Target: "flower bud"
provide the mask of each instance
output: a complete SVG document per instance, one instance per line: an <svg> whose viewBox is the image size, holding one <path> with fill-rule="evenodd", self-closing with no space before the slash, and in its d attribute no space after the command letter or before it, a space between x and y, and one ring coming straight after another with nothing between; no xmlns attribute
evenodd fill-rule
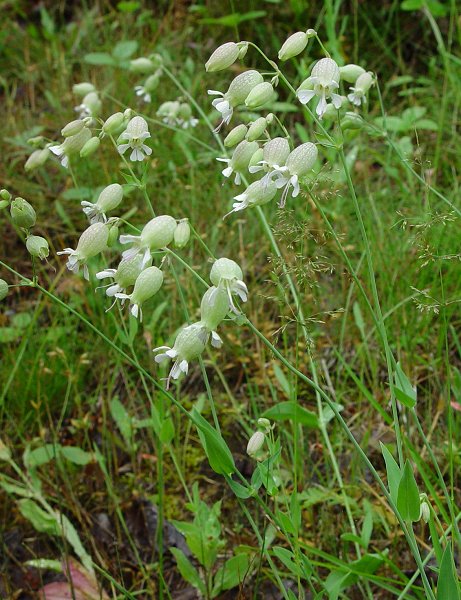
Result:
<svg viewBox="0 0 461 600"><path fill-rule="evenodd" d="M430 518L430 507L428 503L425 500L421 503L420 508L420 519L423 519L425 523L429 523L428 522Z"/></svg>
<svg viewBox="0 0 461 600"><path fill-rule="evenodd" d="M250 457L254 458L258 451L263 447L265 439L265 434L260 431L256 431L251 437L248 443L247 448L247 453Z"/></svg>
<svg viewBox="0 0 461 600"><path fill-rule="evenodd" d="M80 157L85 158L92 156L99 148L100 144L100 140L99 137L93 136L95 137L90 138L84 145L80 151Z"/></svg>
<svg viewBox="0 0 461 600"><path fill-rule="evenodd" d="M139 275L136 280L131 298L131 303L134 304L141 305L147 300L157 293L163 284L163 272L154 265L143 270Z"/></svg>
<svg viewBox="0 0 461 600"><path fill-rule="evenodd" d="M178 118L183 121L188 121L192 116L192 110L191 106L187 103L184 102L180 104L178 112Z"/></svg>
<svg viewBox="0 0 461 600"><path fill-rule="evenodd" d="M174 232L174 243L176 247L180 249L186 246L190 238L190 232L191 234L190 228L189 221L187 218L181 220L177 226Z"/></svg>
<svg viewBox="0 0 461 600"><path fill-rule="evenodd" d="M254 87L250 92L245 101L245 105L249 108L255 108L259 107L263 105L272 99L274 95L274 90L272 85L268 82L262 82Z"/></svg>
<svg viewBox="0 0 461 600"><path fill-rule="evenodd" d="M8 207L9 205L9 201L5 200L0 200L0 210Z"/></svg>
<svg viewBox="0 0 461 600"><path fill-rule="evenodd" d="M65 126L64 127L61 131L61 133L63 137L67 137L72 136L77 134L82 130L85 125L85 121L80 119L79 119L72 121Z"/></svg>
<svg viewBox="0 0 461 600"><path fill-rule="evenodd" d="M78 84L74 84L72 89L74 94L80 97L83 97L90 93L95 91L95 87L90 83L86 82L83 82Z"/></svg>
<svg viewBox="0 0 461 600"><path fill-rule="evenodd" d="M109 135L116 134L124 124L125 118L123 113L119 112L111 115L105 122L102 127L103 132Z"/></svg>
<svg viewBox="0 0 461 600"><path fill-rule="evenodd" d="M119 233L119 229L117 225L112 225L109 230L109 233L107 245L109 248L114 246L116 243L118 239Z"/></svg>
<svg viewBox="0 0 461 600"><path fill-rule="evenodd" d="M257 422L259 427L261 427L264 431L265 434L269 433L272 428L271 422L266 418L259 418Z"/></svg>
<svg viewBox="0 0 461 600"><path fill-rule="evenodd" d="M235 77L231 83L225 95L229 100L232 106L236 106L245 102L245 100L253 88L257 85L263 82L263 77L257 70L248 70Z"/></svg>
<svg viewBox="0 0 461 600"><path fill-rule="evenodd" d="M130 60L129 70L134 73L145 74L150 73L155 70L156 66L153 61L148 58L144 57L140 57L136 59Z"/></svg>
<svg viewBox="0 0 461 600"><path fill-rule="evenodd" d="M129 121L130 120L134 117L135 114L132 108L126 108L123 114L125 121Z"/></svg>
<svg viewBox="0 0 461 600"><path fill-rule="evenodd" d="M49 246L47 240L40 236L32 235L27 238L26 243L26 247L28 251L31 256L39 258L42 260L49 256Z"/></svg>
<svg viewBox="0 0 461 600"><path fill-rule="evenodd" d="M296 56L302 52L305 48L308 42L308 37L307 33L303 32L296 32L289 37L284 43L281 48L278 54L278 58L283 61L285 61Z"/></svg>
<svg viewBox="0 0 461 600"><path fill-rule="evenodd" d="M275 118L275 115L273 113L269 113L266 115L266 119L267 125L268 125L272 124Z"/></svg>
<svg viewBox="0 0 461 600"><path fill-rule="evenodd" d="M44 137L40 135L38 136L36 136L29 138L26 143L34 147L40 147L44 141Z"/></svg>
<svg viewBox="0 0 461 600"><path fill-rule="evenodd" d="M243 41L239 43L239 54L238 58L241 60L246 56L249 46L248 42L244 41Z"/></svg>
<svg viewBox="0 0 461 600"><path fill-rule="evenodd" d="M268 142L264 145L263 154L263 160L271 167L275 165L282 166L285 164L287 158L290 153L290 149L289 144L286 138L276 137Z"/></svg>
<svg viewBox="0 0 461 600"><path fill-rule="evenodd" d="M2 279L0 279L0 301L1 301L8 295L9 287L6 281Z"/></svg>
<svg viewBox="0 0 461 600"><path fill-rule="evenodd" d="M308 30L307 28L306 34L308 37L310 39L318 35L317 34L316 30L309 28Z"/></svg>
<svg viewBox="0 0 461 600"><path fill-rule="evenodd" d="M224 140L224 145L227 147L232 147L240 143L245 137L248 129L246 125L240 124L232 129L229 133Z"/></svg>
<svg viewBox="0 0 461 600"><path fill-rule="evenodd" d="M148 57L157 69L161 67L162 66L164 61L162 55L158 53L153 53Z"/></svg>
<svg viewBox="0 0 461 600"><path fill-rule="evenodd" d="M246 137L247 141L254 141L260 138L263 134L267 127L267 123L266 118L260 117L251 124L245 137Z"/></svg>
<svg viewBox="0 0 461 600"><path fill-rule="evenodd" d="M240 50L239 45L233 42L228 42L218 47L212 54L206 63L205 68L207 72L213 72L223 70L229 67L236 61L239 56Z"/></svg>
<svg viewBox="0 0 461 600"><path fill-rule="evenodd" d="M36 222L36 215L35 211L31 205L24 199L20 197L16 197L11 204L10 211L11 217L15 225L24 229L28 229L34 226Z"/></svg>
<svg viewBox="0 0 461 600"><path fill-rule="evenodd" d="M47 148L42 149L38 149L33 152L29 157L25 163L24 168L26 171L30 171L40 167L46 162L50 154L50 150Z"/></svg>
<svg viewBox="0 0 461 600"><path fill-rule="evenodd" d="M0 198L1 200L9 202L10 201L12 196L10 192L9 191L5 189L1 189L0 192Z"/></svg>
<svg viewBox="0 0 461 600"><path fill-rule="evenodd" d="M205 327L211 331L214 331L226 316L229 311L229 301L226 289L222 286L211 286L205 293L202 299L200 311L201 315L201 320Z"/></svg>
<svg viewBox="0 0 461 600"><path fill-rule="evenodd" d="M358 65L354 64L348 64L339 68L341 80L345 81L349 83L355 83L359 76L365 73L365 69L364 69Z"/></svg>
<svg viewBox="0 0 461 600"><path fill-rule="evenodd" d="M341 120L341 129L344 130L350 129L351 130L358 130L363 128L365 124L364 120L359 114L352 112L346 112Z"/></svg>
<svg viewBox="0 0 461 600"><path fill-rule="evenodd" d="M338 110L332 103L328 103L326 107L324 112L322 116L322 119L329 122L334 122L337 120L338 114ZM343 102L348 100L344 97L341 98L344 98Z"/></svg>

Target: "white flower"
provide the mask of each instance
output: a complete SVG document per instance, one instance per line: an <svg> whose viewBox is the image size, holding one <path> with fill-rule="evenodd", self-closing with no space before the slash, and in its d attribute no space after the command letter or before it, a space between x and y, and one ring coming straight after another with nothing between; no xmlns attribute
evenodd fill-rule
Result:
<svg viewBox="0 0 461 600"><path fill-rule="evenodd" d="M331 99L334 106L338 109L342 106L342 97L335 92L339 87L340 75L339 67L335 61L330 58L323 58L316 63L311 72L311 76L305 80L297 90L297 94L298 98L302 104L307 104L313 97L317 96L319 100L316 110L317 115L322 118L327 106L327 99Z"/></svg>
<svg viewBox="0 0 461 600"><path fill-rule="evenodd" d="M236 147L230 159L226 158L217 158L218 161L226 163L227 167L221 172L226 178L230 177L235 172L234 184L239 185L241 182L241 174L247 170L252 157L259 148L258 143L256 142L250 142L243 140Z"/></svg>
<svg viewBox="0 0 461 600"><path fill-rule="evenodd" d="M354 87L350 87L351 92L347 97L350 102L356 106L359 106L363 103L367 103L366 94L374 83L373 74L372 72L365 72L358 77Z"/></svg>
<svg viewBox="0 0 461 600"><path fill-rule="evenodd" d="M106 269L96 274L96 278L99 280L109 278L113 279L113 283L106 284L96 289L106 288L106 295L109 297L113 297L117 298L116 294L126 294L129 287L133 286L135 282L142 270L142 255L138 255L128 260L122 260L116 269ZM115 304L116 299L114 302L108 310ZM124 301L124 298L122 298L122 305Z"/></svg>
<svg viewBox="0 0 461 600"><path fill-rule="evenodd" d="M65 138L62 144L50 146L49 150L60 158L61 165L66 169L68 166L70 157L79 153L86 143L92 137L90 129L84 126L77 134Z"/></svg>
<svg viewBox="0 0 461 600"><path fill-rule="evenodd" d="M145 146L144 141L151 136L148 129L148 125L144 118L135 115L129 122L125 131L120 135L119 140L124 139L128 140L128 142L118 146L118 152L123 155L127 149L131 148L130 160L135 161L143 161L146 155L151 155L153 150L146 145Z"/></svg>
<svg viewBox="0 0 461 600"><path fill-rule="evenodd" d="M140 97L142 101L146 103L150 103L151 101L151 95L145 88L145 87L141 85L138 85L134 87L135 93L138 97Z"/></svg>
<svg viewBox="0 0 461 600"><path fill-rule="evenodd" d="M246 302L248 297L248 290L246 285L243 281L243 274L241 269L237 263L232 260L225 258L219 258L213 265L210 274L210 279L213 285L217 287L221 286L226 290L229 302L229 307L234 313L239 314L238 310L235 306L233 301L232 294L236 294L244 302Z"/></svg>
<svg viewBox="0 0 461 600"><path fill-rule="evenodd" d="M264 159L249 167L250 173L255 173L261 171L266 171L270 172L275 169L280 169L285 163L290 153L290 147L286 138L276 137L265 144L263 151L263 158ZM263 177L263 183L267 184L269 177Z"/></svg>
<svg viewBox="0 0 461 600"><path fill-rule="evenodd" d="M229 124L233 114L233 109L237 106L244 103L246 98L254 87L263 81L262 75L257 71L253 70L249 70L237 76L231 83L226 93L215 90L208 90L209 95L221 96L212 101L213 106L221 115L222 119L215 131L219 131L223 124Z"/></svg>
<svg viewBox="0 0 461 600"><path fill-rule="evenodd" d="M168 125L172 126L176 126L179 122L179 113L181 106L180 101L168 101L161 104L157 111L157 116L162 117L162 121Z"/></svg>
<svg viewBox="0 0 461 600"><path fill-rule="evenodd" d="M166 360L175 359L167 380L167 390L171 379L178 379L181 373L188 374L189 362L199 356L205 348L208 333L200 322L186 327L179 332L172 348L168 346L162 346L154 349L153 352L165 351L155 356L155 362L160 363Z"/></svg>
<svg viewBox="0 0 461 600"><path fill-rule="evenodd" d="M130 299L130 313L136 318L140 317L140 321L142 321L142 304L145 302L157 293L163 284L163 272L155 266L152 266L142 270L136 279L133 292L129 294L118 292L114 295L121 300Z"/></svg>
<svg viewBox="0 0 461 600"><path fill-rule="evenodd" d="M266 177L249 185L245 192L234 197L233 210L226 214L224 218L233 212L237 212L253 206L259 206L267 203L274 198L277 191L277 186L270 179L266 179Z"/></svg>
<svg viewBox="0 0 461 600"><path fill-rule="evenodd" d="M89 219L90 223L103 222L107 222L107 218L106 213L116 208L122 200L123 196L123 187L119 184L115 183L104 188L101 192L95 204L87 201L82 201L81 204L83 211Z"/></svg>
<svg viewBox="0 0 461 600"><path fill-rule="evenodd" d="M150 259L152 251L166 247L173 239L177 224L176 220L172 217L168 215L161 215L150 220L144 227L140 235L122 235L119 240L121 244L133 244L131 248L122 253L123 259L127 260L142 252L143 256L142 263L144 267Z"/></svg>
<svg viewBox="0 0 461 600"><path fill-rule="evenodd" d="M109 229L104 223L95 223L87 228L81 235L75 250L71 248L66 248L56 254L61 255L69 255L66 267L74 273L78 272L81 265L83 265L85 279L89 279L87 263L88 259L98 254L106 249L109 235Z"/></svg>
<svg viewBox="0 0 461 600"><path fill-rule="evenodd" d="M98 115L101 109L102 104L96 91L92 91L87 94L84 97L81 104L75 107L74 109L78 114L80 119L83 119L87 117L94 117Z"/></svg>
<svg viewBox="0 0 461 600"><path fill-rule="evenodd" d="M275 168L267 177L274 181L275 185L278 189L284 188L279 205L281 209L285 206L287 196L291 187L293 188L292 195L293 198L298 196L300 191L299 182L299 178L306 174L311 170L317 159L318 153L317 148L314 144L307 142L294 149L289 155L284 166Z"/></svg>

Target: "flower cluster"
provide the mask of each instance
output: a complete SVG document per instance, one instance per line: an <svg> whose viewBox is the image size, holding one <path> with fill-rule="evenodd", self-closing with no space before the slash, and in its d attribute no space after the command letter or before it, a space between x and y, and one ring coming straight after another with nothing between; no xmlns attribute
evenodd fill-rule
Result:
<svg viewBox="0 0 461 600"><path fill-rule="evenodd" d="M154 349L156 362L161 363L166 360L174 360L166 382L168 387L171 379L178 379L182 373L188 374L189 362L199 357L205 349L209 340L216 349L222 346L222 340L216 330L221 323L231 311L239 315L239 311L234 302L233 296L237 295L243 303L247 300L248 290L242 279L243 275L241 269L238 264L227 258L220 258L214 262L210 274L210 280L213 285L206 291L201 301L200 314L200 320L185 327L179 331L172 347L162 346Z"/></svg>
<svg viewBox="0 0 461 600"><path fill-rule="evenodd" d="M271 112L252 121L235 126L224 139L224 147L234 148L230 157L220 157L216 160L226 163L222 173L227 178L232 176L237 186L243 181L247 184L245 191L235 196L230 214L254 206L259 206L270 202L281 189L279 207L283 209L289 195L295 199L300 193L300 181L314 169L318 159L318 147L313 141L294 146L283 129L284 136L272 136L268 125L281 123ZM354 107L366 103L366 95L374 82L373 74L354 64L340 66L328 56L319 60L314 64L308 77L301 82L296 92L299 102L304 105L316 100L315 112L318 119L340 120L345 129L356 129L362 126L361 117L354 112L338 113L349 101ZM276 70L270 82L264 80L263 74L256 70L247 70L234 77L226 92L208 90L208 94L218 96L211 104L221 115L221 120L215 131L230 123L236 108L240 106L246 111L262 109L273 101L281 72ZM302 53L311 38L319 38L312 28L305 32L296 32L286 40L278 54L279 59L285 61ZM239 55L238 45L230 42L218 47L207 63L207 72L224 69L231 65ZM347 97L340 94L340 82L354 83ZM246 179L255 174L261 179L247 183ZM243 41L241 46L248 47Z"/></svg>

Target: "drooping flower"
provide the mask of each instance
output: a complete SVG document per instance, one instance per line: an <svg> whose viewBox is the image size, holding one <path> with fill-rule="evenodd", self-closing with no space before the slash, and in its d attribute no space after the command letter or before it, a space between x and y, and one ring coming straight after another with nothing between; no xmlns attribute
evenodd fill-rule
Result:
<svg viewBox="0 0 461 600"><path fill-rule="evenodd" d="M261 431L256 431L251 437L247 445L247 454L252 458L256 456L263 446L265 441L265 434Z"/></svg>
<svg viewBox="0 0 461 600"><path fill-rule="evenodd" d="M85 95L80 105L76 106L74 110L78 113L80 119L84 119L87 117L94 117L98 116L101 110L102 104L98 94L96 91L91 91Z"/></svg>
<svg viewBox="0 0 461 600"><path fill-rule="evenodd" d="M121 244L133 244L131 248L122 252L122 257L126 260L135 256L140 253L144 253L142 263L144 267L150 259L152 251L168 246L173 239L177 223L175 219L168 215L161 215L150 220L144 227L140 235L122 235L119 240Z"/></svg>
<svg viewBox="0 0 461 600"><path fill-rule="evenodd" d="M184 102L180 104L178 115L178 123L183 129L187 129L190 127L194 128L200 121L192 115L192 110L189 104Z"/></svg>
<svg viewBox="0 0 461 600"><path fill-rule="evenodd" d="M308 42L310 36L305 32L301 32L299 31L289 36L287 40L283 44L281 48L278 53L279 60L285 61L298 55L304 50Z"/></svg>
<svg viewBox="0 0 461 600"><path fill-rule="evenodd" d="M211 345L218 348L222 346L222 341L216 330L218 326L224 319L229 311L229 301L226 289L222 286L212 286L207 290L202 298L200 311L201 317L201 322L211 335Z"/></svg>
<svg viewBox="0 0 461 600"><path fill-rule="evenodd" d="M49 245L47 240L43 237L34 235L29 235L26 240L26 247L28 251L31 256L39 258L41 261L47 258L49 254Z"/></svg>
<svg viewBox="0 0 461 600"><path fill-rule="evenodd" d="M365 72L358 77L355 83L354 87L349 88L352 92L347 97L350 102L356 106L360 106L363 102L365 104L367 101L366 94L374 83L373 74L372 72Z"/></svg>
<svg viewBox="0 0 461 600"><path fill-rule="evenodd" d="M169 101L162 103L156 112L157 116L161 117L163 122L171 126L176 126L178 123L178 118L181 105L179 101Z"/></svg>
<svg viewBox="0 0 461 600"><path fill-rule="evenodd" d="M244 103L246 98L254 87L264 81L262 76L257 70L249 70L237 76L231 83L226 93L214 90L208 90L209 95L221 96L212 101L212 105L217 111L221 113L222 121L214 131L219 131L223 124L229 124L232 117L234 108L239 105Z"/></svg>
<svg viewBox="0 0 461 600"><path fill-rule="evenodd" d="M347 64L343 66L339 67L341 80L350 83L355 83L360 75L364 74L366 72L365 69L358 65L350 63L352 64Z"/></svg>
<svg viewBox="0 0 461 600"><path fill-rule="evenodd" d="M87 201L82 201L81 204L83 211L89 219L90 223L103 222L107 221L106 213L107 213L113 210L121 203L123 196L123 187L119 184L115 183L104 188L99 195L99 196L95 204Z"/></svg>
<svg viewBox="0 0 461 600"><path fill-rule="evenodd" d="M230 177L235 172L234 184L239 185L241 182L241 174L247 170L251 159L259 147L257 142L250 142L243 140L238 144L233 153L231 158L217 158L218 161L226 163L227 167L221 172L226 178Z"/></svg>
<svg viewBox="0 0 461 600"><path fill-rule="evenodd" d="M313 97L318 96L319 100L316 110L317 115L322 118L327 106L327 100L330 99L336 109L340 109L342 102L342 97L334 91L339 88L340 74L339 68L336 62L330 58L323 58L316 63L311 72L311 76L305 80L297 90L297 94L298 98L302 104L307 104Z"/></svg>
<svg viewBox="0 0 461 600"><path fill-rule="evenodd" d="M113 279L113 282L99 287L106 288L106 295L109 297L116 297L116 294L127 294L128 289L134 285L143 268L141 255L137 255L130 259L121 261L116 269L107 268L97 273L95 277L99 280L109 278Z"/></svg>
<svg viewBox="0 0 461 600"><path fill-rule="evenodd" d="M144 118L135 115L128 123L126 130L119 136L119 140L127 140L127 143L118 145L118 152L123 155L129 147L133 150L130 155L130 160L135 161L143 161L146 155L148 156L152 154L152 149L144 143L147 138L152 137L149 132L148 125Z"/></svg>
<svg viewBox="0 0 461 600"><path fill-rule="evenodd" d="M284 165L290 153L290 147L286 138L276 137L265 144L263 151L263 158L256 164L249 167L250 173L255 173L261 171L265 171L269 173L274 169L279 169ZM268 179L266 176L263 183L267 183Z"/></svg>
<svg viewBox="0 0 461 600"><path fill-rule="evenodd" d="M186 327L179 332L172 348L168 346L162 346L154 349L153 352L157 353L163 351L155 356L155 361L159 363L173 358L174 362L167 379L167 390L171 379L178 379L182 373L187 374L189 367L189 362L195 359L202 354L206 345L207 333L202 323L198 322Z"/></svg>
<svg viewBox="0 0 461 600"><path fill-rule="evenodd" d="M290 189L293 189L291 196L294 198L298 196L300 191L299 182L299 178L305 175L311 170L314 165L318 155L317 147L313 143L307 142L294 149L289 155L284 166L276 168L269 174L270 179L275 182L275 186L279 189L284 187L279 205L282 209L286 203L286 199Z"/></svg>
<svg viewBox="0 0 461 600"><path fill-rule="evenodd" d="M230 309L237 314L239 314L238 310L235 306L232 296L234 294L238 295L243 302L246 302L248 297L248 289L246 285L243 281L243 274L241 269L235 261L225 258L219 258L213 265L210 274L210 279L213 285L217 287L223 287L227 294Z"/></svg>
<svg viewBox="0 0 461 600"><path fill-rule="evenodd" d="M77 155L92 136L90 129L85 126L76 134L65 138L63 144L53 145L48 149L60 158L61 165L65 168L67 168L71 157Z"/></svg>
<svg viewBox="0 0 461 600"><path fill-rule="evenodd" d="M245 209L249 207L260 206L269 202L272 200L277 192L277 187L275 183L268 179L264 178L249 185L245 191L245 192L234 197L233 210L226 214L224 218L231 214Z"/></svg>
<svg viewBox="0 0 461 600"><path fill-rule="evenodd" d="M140 317L140 321L142 321L142 305L159 291L163 283L163 272L154 265L143 270L138 276L134 284L134 289L132 293L128 294L120 292L115 293L116 298L123 299L129 299L130 303L130 313L136 318Z"/></svg>
<svg viewBox="0 0 461 600"><path fill-rule="evenodd" d="M79 271L80 266L83 266L84 274L85 279L89 280L89 274L87 265L87 261L91 258L97 255L106 249L109 235L109 230L105 223L96 223L89 226L82 234L79 239L76 249L66 248L62 251L56 253L59 255L69 255L66 265L68 269L74 273Z"/></svg>

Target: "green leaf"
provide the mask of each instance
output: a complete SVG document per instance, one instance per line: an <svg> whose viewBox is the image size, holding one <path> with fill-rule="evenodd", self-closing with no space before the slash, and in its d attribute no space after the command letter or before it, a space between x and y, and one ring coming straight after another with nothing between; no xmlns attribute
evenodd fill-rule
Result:
<svg viewBox="0 0 461 600"><path fill-rule="evenodd" d="M60 452L64 458L73 463L77 465L86 465L92 462L93 458L92 454L81 449L81 448L74 446L60 446Z"/></svg>
<svg viewBox="0 0 461 600"><path fill-rule="evenodd" d="M167 417L162 423L159 436L161 441L165 444L169 444L173 440L175 432L174 424L171 418Z"/></svg>
<svg viewBox="0 0 461 600"><path fill-rule="evenodd" d="M287 397L290 397L291 393L291 387L289 382L279 365L277 363L273 363L274 372L277 379L283 391Z"/></svg>
<svg viewBox="0 0 461 600"><path fill-rule="evenodd" d="M133 12L139 9L141 6L140 2L139 2L132 0L130 1L122 1L117 3L117 8L120 12L129 13Z"/></svg>
<svg viewBox="0 0 461 600"><path fill-rule="evenodd" d="M195 407L188 413L197 428L200 439L212 469L217 473L223 475L230 475L236 471L234 460L229 448L222 437L202 416Z"/></svg>
<svg viewBox="0 0 461 600"><path fill-rule="evenodd" d="M52 460L55 459L60 450L60 444L46 444L42 446L34 449L27 453L27 468L35 468L46 464Z"/></svg>
<svg viewBox="0 0 461 600"><path fill-rule="evenodd" d="M302 568L295 562L295 558L293 552L285 548L278 546L274 546L273 553L288 570L297 577L305 578L305 574Z"/></svg>
<svg viewBox="0 0 461 600"><path fill-rule="evenodd" d="M419 492L409 460L407 459L403 470L403 474L399 484L397 498L397 507L402 517L406 521L411 521L415 522L419 520L420 514L420 503Z"/></svg>
<svg viewBox="0 0 461 600"><path fill-rule="evenodd" d="M138 47L138 42L134 40L129 40L123 41L117 43L112 51L112 56L118 61L126 60L133 55L136 51Z"/></svg>
<svg viewBox="0 0 461 600"><path fill-rule="evenodd" d="M250 563L250 557L246 554L238 554L225 562L223 566L219 568L214 577L214 583L212 593L213 598L220 594L222 591L231 589L242 583L248 571Z"/></svg>
<svg viewBox="0 0 461 600"><path fill-rule="evenodd" d="M231 27L236 27L241 23L248 20L252 21L258 18L266 16L266 11L261 10L259 11L253 11L242 14L237 12L217 18L206 18L200 19L199 23L214 25L219 25Z"/></svg>
<svg viewBox="0 0 461 600"><path fill-rule="evenodd" d="M424 5L424 0L404 0L401 4L401 9L405 11L413 11L422 9Z"/></svg>
<svg viewBox="0 0 461 600"><path fill-rule="evenodd" d="M199 590L203 597L206 595L206 591L204 583L201 579L199 574L195 568L182 551L178 548L170 547L171 552L175 558L177 563L178 569L182 577L189 583Z"/></svg>
<svg viewBox="0 0 461 600"><path fill-rule="evenodd" d="M453 560L451 546L449 542L447 545L443 553L437 583L437 600L460 600L460 592L458 579L456 575L456 571Z"/></svg>
<svg viewBox="0 0 461 600"><path fill-rule="evenodd" d="M304 408L295 402L291 401L287 401L285 402L281 402L265 411L262 415L263 417L277 421L291 420L296 421L300 424L312 428L319 428L318 418L316 414Z"/></svg>
<svg viewBox="0 0 461 600"><path fill-rule="evenodd" d="M225 476L226 481L229 486L237 497L241 499L246 499L253 495L252 490L244 486L239 483L234 481L229 477Z"/></svg>
<svg viewBox="0 0 461 600"><path fill-rule="evenodd" d="M395 460L390 452L383 443L380 442L381 450L385 461L386 467L387 476L389 492L392 499L394 503L397 503L398 491L400 482L402 475L399 466Z"/></svg>
<svg viewBox="0 0 461 600"><path fill-rule="evenodd" d="M407 407L412 408L416 405L416 398L417 396L416 389L412 386L410 381L405 374L401 368L399 363L397 363L395 373L394 372L395 383L393 388L396 396L399 401Z"/></svg>
<svg viewBox="0 0 461 600"><path fill-rule="evenodd" d="M132 449L132 434L133 434L131 417L117 397L116 397L111 400L110 405L110 412L112 417L116 423L119 430L123 438L125 443L130 450Z"/></svg>
<svg viewBox="0 0 461 600"><path fill-rule="evenodd" d="M93 566L91 557L86 551L82 544L76 529L67 517L63 514L57 514L56 519L59 527L62 533L77 555L80 559L83 565L89 572L93 572Z"/></svg>
<svg viewBox="0 0 461 600"><path fill-rule="evenodd" d="M30 522L37 531L53 535L59 535L60 531L57 522L56 517L43 510L36 502L30 499L20 499L18 503L21 514Z"/></svg>
<svg viewBox="0 0 461 600"><path fill-rule="evenodd" d="M116 66L117 64L116 60L112 56L107 53L96 52L94 53L89 53L84 56L84 61L89 64L95 65Z"/></svg>

